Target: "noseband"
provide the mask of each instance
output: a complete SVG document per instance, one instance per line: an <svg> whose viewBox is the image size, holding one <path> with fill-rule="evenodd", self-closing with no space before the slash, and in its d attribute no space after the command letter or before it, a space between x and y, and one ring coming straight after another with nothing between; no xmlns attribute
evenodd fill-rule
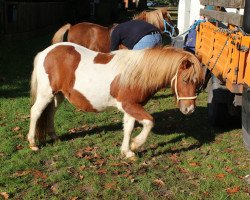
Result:
<svg viewBox="0 0 250 200"><path fill-rule="evenodd" d="M167 33L171 36L169 37L173 37L174 33L175 33L175 29L176 25L173 26L173 25L166 21L168 20L164 19L164 33ZM171 32L167 30L167 26L169 26L171 28Z"/></svg>
<svg viewBox="0 0 250 200"><path fill-rule="evenodd" d="M178 95L177 84L177 77L178 69L175 75L171 80L171 88L174 80L175 80L175 87L174 85L175 89L176 99L177 99L177 103L181 100L193 100L197 98L197 94L196 96L186 97L181 97Z"/></svg>

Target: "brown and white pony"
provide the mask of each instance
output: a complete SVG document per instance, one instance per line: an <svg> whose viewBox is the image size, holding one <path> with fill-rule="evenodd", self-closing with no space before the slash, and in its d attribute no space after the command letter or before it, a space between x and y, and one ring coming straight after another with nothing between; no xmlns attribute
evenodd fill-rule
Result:
<svg viewBox="0 0 250 200"><path fill-rule="evenodd" d="M201 68L199 60L191 53L171 47L165 48L161 47L141 50L129 50L125 49L116 51L109 53L98 53L73 43L65 42L52 45L43 51L38 53L34 61L34 68L31 81L31 94L33 101L33 105L31 109L30 127L28 137L29 144L32 150L38 150L35 139L43 139L47 133L54 139L57 138L54 127L54 117L56 110L64 98L81 110L87 112L98 112L103 111L108 107L115 107L124 114L124 136L121 148L121 152L127 157L131 157L135 155L133 151L138 149L146 141L147 137L153 126L153 117L142 108L156 92L168 85L172 85L172 88L177 98L177 103L181 112L186 115L190 114L195 111L196 89L202 78ZM129 146L131 134L136 120L144 126L141 133L133 139Z"/></svg>
<svg viewBox="0 0 250 200"><path fill-rule="evenodd" d="M115 26L115 24L110 27L106 27L96 24L87 22L84 22L73 25L67 24L61 27L54 35L52 40L52 44L65 41L72 42L78 44L94 51L106 53L110 52L110 36L112 31ZM164 32L165 29L170 32L174 32L173 35L178 34L178 30L173 23L170 18L170 16L166 9L159 9L152 11L148 12L144 11L137 15L135 15L133 19L137 19L146 21L154 25ZM166 23L169 24L166 27ZM124 46L121 47L124 48Z"/></svg>

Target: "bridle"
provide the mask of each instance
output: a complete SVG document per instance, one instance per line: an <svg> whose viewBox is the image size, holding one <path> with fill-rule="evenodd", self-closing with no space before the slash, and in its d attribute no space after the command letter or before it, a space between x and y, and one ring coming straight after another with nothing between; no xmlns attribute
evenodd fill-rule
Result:
<svg viewBox="0 0 250 200"><path fill-rule="evenodd" d="M197 98L197 94L196 96L186 97L180 97L178 93L177 86L177 79L178 69L175 75L171 80L171 88L173 84L174 79L175 81L175 86L174 84L175 89L176 99L177 99L177 103L181 100L195 100Z"/></svg>
<svg viewBox="0 0 250 200"><path fill-rule="evenodd" d="M175 29L176 25L173 26L173 25L169 23L165 18L164 20L164 33L167 33L171 36L169 37L173 37L173 36L175 33ZM171 32L167 30L167 26L169 26L171 28Z"/></svg>

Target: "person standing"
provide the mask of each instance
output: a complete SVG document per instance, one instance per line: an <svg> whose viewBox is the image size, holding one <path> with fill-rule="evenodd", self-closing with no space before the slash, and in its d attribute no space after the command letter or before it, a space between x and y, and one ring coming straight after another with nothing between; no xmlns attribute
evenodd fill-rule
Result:
<svg viewBox="0 0 250 200"><path fill-rule="evenodd" d="M160 45L162 45L162 37L159 29L153 25L147 22L140 20L131 20L120 24L115 27L111 34L111 41L110 50L112 51L117 50L119 49L119 45L123 44L126 48L136 50L153 47Z"/></svg>

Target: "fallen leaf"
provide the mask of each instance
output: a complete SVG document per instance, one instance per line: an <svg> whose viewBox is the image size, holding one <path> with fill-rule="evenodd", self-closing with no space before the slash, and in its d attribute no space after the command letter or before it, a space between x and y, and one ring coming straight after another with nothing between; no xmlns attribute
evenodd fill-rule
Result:
<svg viewBox="0 0 250 200"><path fill-rule="evenodd" d="M214 177L222 179L223 178L227 175L220 173L222 174L218 174Z"/></svg>
<svg viewBox="0 0 250 200"><path fill-rule="evenodd" d="M6 123L5 122L1 122L0 125L0 127L6 126Z"/></svg>
<svg viewBox="0 0 250 200"><path fill-rule="evenodd" d="M101 160L97 160L94 164L100 166L100 167L104 165L106 162L104 159L99 159Z"/></svg>
<svg viewBox="0 0 250 200"><path fill-rule="evenodd" d="M12 175L15 177L19 177L24 176L32 172L30 171L32 170L20 170L22 171L17 171Z"/></svg>
<svg viewBox="0 0 250 200"><path fill-rule="evenodd" d="M84 157L83 154L83 150L81 149L79 150L75 153L75 156L78 158L83 158Z"/></svg>
<svg viewBox="0 0 250 200"><path fill-rule="evenodd" d="M231 153L235 152L235 150L231 148L227 148L223 150L226 152Z"/></svg>
<svg viewBox="0 0 250 200"><path fill-rule="evenodd" d="M179 163L180 162L176 153L174 154L173 154L169 156L170 160L174 163Z"/></svg>
<svg viewBox="0 0 250 200"><path fill-rule="evenodd" d="M178 167L179 172L184 173L188 173L190 172L186 169L181 167Z"/></svg>
<svg viewBox="0 0 250 200"><path fill-rule="evenodd" d="M71 198L71 200L77 200L78 198L79 197L75 197Z"/></svg>
<svg viewBox="0 0 250 200"><path fill-rule="evenodd" d="M84 151L87 152L92 152L93 150L93 148L89 146L85 148Z"/></svg>
<svg viewBox="0 0 250 200"><path fill-rule="evenodd" d="M241 188L237 186L233 188L227 188L226 190L228 194L232 194L237 193L240 189Z"/></svg>
<svg viewBox="0 0 250 200"><path fill-rule="evenodd" d="M207 197L209 196L209 192L203 192L203 194L206 198Z"/></svg>
<svg viewBox="0 0 250 200"><path fill-rule="evenodd" d="M33 176L37 179L40 178L44 180L47 178L47 175L45 174L41 171L37 170L33 170L32 172Z"/></svg>
<svg viewBox="0 0 250 200"><path fill-rule="evenodd" d="M116 187L116 182L112 182L110 183L106 183L104 186L105 189L114 189L115 185Z"/></svg>
<svg viewBox="0 0 250 200"><path fill-rule="evenodd" d="M21 129L18 125L17 127L12 128L12 131L16 132L20 130Z"/></svg>
<svg viewBox="0 0 250 200"><path fill-rule="evenodd" d="M79 170L82 171L86 169L86 166L84 165L82 166L81 167L80 165Z"/></svg>
<svg viewBox="0 0 250 200"><path fill-rule="evenodd" d="M30 115L24 115L20 117L22 118L20 119L26 119L30 118Z"/></svg>
<svg viewBox="0 0 250 200"><path fill-rule="evenodd" d="M110 166L116 166L114 167L118 166L122 166L124 164L120 163L111 163Z"/></svg>
<svg viewBox="0 0 250 200"><path fill-rule="evenodd" d="M8 200L9 198L9 194L6 192L0 192L0 195L5 199L3 200Z"/></svg>
<svg viewBox="0 0 250 200"><path fill-rule="evenodd" d="M196 162L192 162L188 164L193 167L197 167L201 165L200 164Z"/></svg>
<svg viewBox="0 0 250 200"><path fill-rule="evenodd" d="M248 183L246 184L250 184L250 175L246 175L244 178L244 180Z"/></svg>
<svg viewBox="0 0 250 200"><path fill-rule="evenodd" d="M56 183L52 185L50 189L51 189L52 193L57 194L58 194L58 191L59 185Z"/></svg>
<svg viewBox="0 0 250 200"><path fill-rule="evenodd" d="M17 145L16 148L16 150L20 150L24 148L22 145Z"/></svg>
<svg viewBox="0 0 250 200"><path fill-rule="evenodd" d="M229 167L225 167L225 169L224 167L225 171L231 174L235 173L234 172L233 169Z"/></svg>
<svg viewBox="0 0 250 200"><path fill-rule="evenodd" d="M105 169L104 169L97 170L97 173L100 174L106 174L107 172L107 170Z"/></svg>
<svg viewBox="0 0 250 200"><path fill-rule="evenodd" d="M156 185L161 187L166 185L165 184L161 179L155 179L155 180L152 182Z"/></svg>

